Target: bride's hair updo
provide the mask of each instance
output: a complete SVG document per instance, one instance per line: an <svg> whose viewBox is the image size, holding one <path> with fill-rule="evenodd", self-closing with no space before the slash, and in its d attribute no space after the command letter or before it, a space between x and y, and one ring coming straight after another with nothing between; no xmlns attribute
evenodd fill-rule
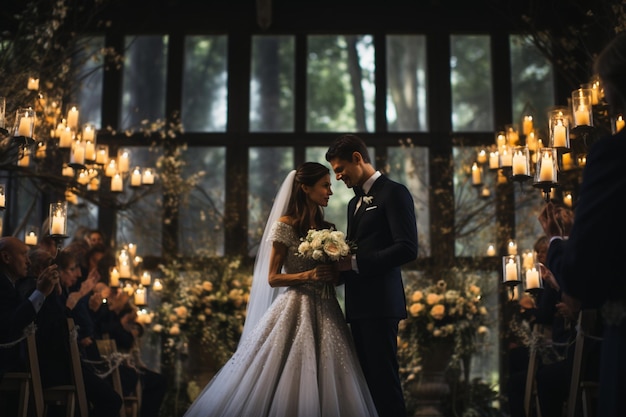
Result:
<svg viewBox="0 0 626 417"><path fill-rule="evenodd" d="M285 214L295 220L293 226L300 236L305 236L311 227L310 219L309 206L307 203L307 195L302 188L301 185L313 186L323 177L330 174L329 168L317 162L305 162L297 168L293 184L291 197ZM324 220L323 215L323 209L317 205L314 217L317 228L325 228L334 227L334 225Z"/></svg>

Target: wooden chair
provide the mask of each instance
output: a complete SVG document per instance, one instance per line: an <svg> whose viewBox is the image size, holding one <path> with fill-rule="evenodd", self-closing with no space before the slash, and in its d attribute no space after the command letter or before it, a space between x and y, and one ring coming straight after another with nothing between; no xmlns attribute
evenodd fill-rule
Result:
<svg viewBox="0 0 626 417"><path fill-rule="evenodd" d="M141 401L141 386L139 380L137 384L134 395L124 395L120 375L119 368L115 367L111 374L112 382L114 390L118 393L123 400L123 405L120 411L120 417L138 417ZM112 357L116 353L118 352L115 340L105 337L96 341L99 353L105 359Z"/></svg>
<svg viewBox="0 0 626 417"><path fill-rule="evenodd" d="M599 332L598 311L594 309L586 309L580 311L578 321L576 340L576 344L574 354L569 396L566 407L567 411L567 417L580 417L578 416L591 417L593 414L593 409L592 398L597 394L598 386L598 382L584 379L585 372L588 365L590 353L590 344L593 340L600 341Z"/></svg>
<svg viewBox="0 0 626 417"><path fill-rule="evenodd" d="M31 375L28 370L23 372L9 372L5 373L0 384L0 395L6 398L10 398L13 394L17 393L18 397L18 408L17 406L18 417L27 417L29 409L29 401L31 385L30 383ZM34 337L34 334L27 337Z"/></svg>
<svg viewBox="0 0 626 417"><path fill-rule="evenodd" d="M524 404L525 416L528 417L542 417L538 403L538 399L536 391L536 384L535 377L538 365L538 347L536 343L532 343L530 347L525 390ZM544 330L542 325L538 324L534 324L532 329L533 339L536 340L541 340Z"/></svg>

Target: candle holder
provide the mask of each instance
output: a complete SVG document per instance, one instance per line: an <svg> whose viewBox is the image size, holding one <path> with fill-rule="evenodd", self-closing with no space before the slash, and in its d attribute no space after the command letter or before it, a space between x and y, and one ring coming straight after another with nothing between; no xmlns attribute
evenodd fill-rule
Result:
<svg viewBox="0 0 626 417"><path fill-rule="evenodd" d="M541 271L539 263L534 263L532 268L527 270L525 274L525 291L536 297L544 290L543 284L543 280L541 276Z"/></svg>
<svg viewBox="0 0 626 417"><path fill-rule="evenodd" d="M580 88L572 91L571 99L573 119L573 123L575 127L582 126L593 126L592 97L592 90L588 88Z"/></svg>
<svg viewBox="0 0 626 417"><path fill-rule="evenodd" d="M554 148L570 148L570 127L571 113L566 107L558 106L553 108L548 112L549 132L549 136L550 146Z"/></svg>
<svg viewBox="0 0 626 417"><path fill-rule="evenodd" d="M503 256L502 260L503 280L503 284L509 286L515 286L521 284L521 275L520 260L518 255L510 255L508 256Z"/></svg>
<svg viewBox="0 0 626 417"><path fill-rule="evenodd" d="M518 146L513 149L512 166L512 172L511 179L516 182L522 183L525 182L531 178L530 171L530 161L529 150L527 146Z"/></svg>
<svg viewBox="0 0 626 417"><path fill-rule="evenodd" d="M558 162L556 148L541 148L538 155L536 172L533 186L542 190L544 194L544 198L546 202L550 201L551 190L559 186L557 180Z"/></svg>
<svg viewBox="0 0 626 417"><path fill-rule="evenodd" d="M57 246L57 250L60 251L64 240L68 238L67 231L67 201L50 203L49 216L49 237L55 241Z"/></svg>
<svg viewBox="0 0 626 417"><path fill-rule="evenodd" d="M13 137L17 139L25 142L30 139L29 144L33 144L33 140L35 121L36 115L34 110L30 107L26 108L20 108L16 111L16 115L13 130Z"/></svg>

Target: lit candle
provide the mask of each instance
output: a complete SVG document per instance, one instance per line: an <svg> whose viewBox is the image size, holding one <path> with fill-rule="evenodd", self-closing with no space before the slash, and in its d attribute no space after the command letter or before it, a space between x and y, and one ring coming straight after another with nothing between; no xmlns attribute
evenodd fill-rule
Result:
<svg viewBox="0 0 626 417"><path fill-rule="evenodd" d="M4 189L2 189L2 191L0 193L0 208L5 208L6 200L5 194L4 193Z"/></svg>
<svg viewBox="0 0 626 417"><path fill-rule="evenodd" d="M535 267L531 267L533 268L527 270L526 273L526 289L533 289L540 288L539 273Z"/></svg>
<svg viewBox="0 0 626 417"><path fill-rule="evenodd" d="M110 286L115 287L119 287L119 281L120 275L118 269L115 267L113 267L110 272Z"/></svg>
<svg viewBox="0 0 626 417"><path fill-rule="evenodd" d="M534 267L534 253L531 251L525 251L522 255L523 260L522 262L522 266L524 270L528 270Z"/></svg>
<svg viewBox="0 0 626 417"><path fill-rule="evenodd" d="M499 168L499 153L496 151L490 153L489 162L489 168L491 169L495 169Z"/></svg>
<svg viewBox="0 0 626 417"><path fill-rule="evenodd" d="M574 118L576 126L589 125L590 125L589 111L587 106L583 105L580 105L574 114Z"/></svg>
<svg viewBox="0 0 626 417"><path fill-rule="evenodd" d="M25 244L31 246L33 246L37 245L37 237L36 233L31 231L32 232L27 233L25 237Z"/></svg>
<svg viewBox="0 0 626 417"><path fill-rule="evenodd" d="M505 278L506 281L516 281L518 280L517 271L517 266L515 262L511 259L510 259L506 265L505 272L506 277Z"/></svg>
<svg viewBox="0 0 626 417"><path fill-rule="evenodd" d="M539 182L554 182L554 173L552 156L550 152L543 152L541 162L541 167L539 177Z"/></svg>
<svg viewBox="0 0 626 417"><path fill-rule="evenodd" d="M32 137L32 126L33 118L26 116L22 116L20 119L18 130L18 136L31 137Z"/></svg>
<svg viewBox="0 0 626 417"><path fill-rule="evenodd" d="M70 128L66 127L60 134L59 145L60 148L68 148L72 146L72 133Z"/></svg>
<svg viewBox="0 0 626 417"><path fill-rule="evenodd" d="M131 273L130 264L126 261L120 264L119 268L120 278L129 278L131 277Z"/></svg>
<svg viewBox="0 0 626 417"><path fill-rule="evenodd" d="M508 145L511 146L516 146L519 142L519 135L517 131L513 128L509 127L507 134Z"/></svg>
<svg viewBox="0 0 626 417"><path fill-rule="evenodd" d="M562 162L563 170L569 170L574 168L574 164L573 159L571 153L566 153L562 155Z"/></svg>
<svg viewBox="0 0 626 417"><path fill-rule="evenodd" d="M483 149L481 149L478 154L477 157L477 162L481 164L483 164L487 162L487 158L486 151Z"/></svg>
<svg viewBox="0 0 626 417"><path fill-rule="evenodd" d="M96 159L95 162L100 165L105 165L107 162L107 156L108 158L107 152L108 152L107 148L101 147L103 148L98 148L96 155Z"/></svg>
<svg viewBox="0 0 626 417"><path fill-rule="evenodd" d="M30 90L35 91L39 90L39 78L29 77L27 85L27 89Z"/></svg>
<svg viewBox="0 0 626 417"><path fill-rule="evenodd" d="M72 144L72 149L70 161L72 163L80 164L84 164L85 160L85 147L83 143L79 141L74 141L73 146Z"/></svg>
<svg viewBox="0 0 626 417"><path fill-rule="evenodd" d="M111 159L108 163L107 167L105 171L105 175L108 177L113 177L116 175L117 171L117 167L115 159Z"/></svg>
<svg viewBox="0 0 626 417"><path fill-rule="evenodd" d="M72 129L76 130L78 123L79 112L77 108L74 106L69 110L67 120L67 126Z"/></svg>
<svg viewBox="0 0 626 417"><path fill-rule="evenodd" d="M571 208L573 204L573 197L571 192L566 192L563 197L563 202L565 206Z"/></svg>
<svg viewBox="0 0 626 417"><path fill-rule="evenodd" d="M144 288L140 286L135 291L134 298L134 302L136 306L141 306L146 305L146 292Z"/></svg>
<svg viewBox="0 0 626 417"><path fill-rule="evenodd" d="M482 190L481 192L481 196L485 198L486 198L490 196L490 192L489 188L485 186Z"/></svg>
<svg viewBox="0 0 626 417"><path fill-rule="evenodd" d="M124 173L129 171L129 155L128 151L122 151L118 156L118 171Z"/></svg>
<svg viewBox="0 0 626 417"><path fill-rule="evenodd" d="M123 189L123 183L121 175L117 172L113 177L111 181L111 191L114 192L121 192Z"/></svg>
<svg viewBox="0 0 626 417"><path fill-rule="evenodd" d="M158 278L156 279L155 279L152 287L155 292L159 292L162 291L163 287L161 282Z"/></svg>
<svg viewBox="0 0 626 417"><path fill-rule="evenodd" d="M41 159L45 158L46 154L47 147L45 142L38 142L35 156L37 159Z"/></svg>
<svg viewBox="0 0 626 417"><path fill-rule="evenodd" d="M516 255L517 253L517 245L514 240L510 240L508 243L507 251L509 255Z"/></svg>
<svg viewBox="0 0 626 417"><path fill-rule="evenodd" d="M133 243L129 243L128 246L128 253L130 256L131 257L135 257L137 248L137 245Z"/></svg>
<svg viewBox="0 0 626 417"><path fill-rule="evenodd" d="M496 145L499 149L504 146L506 145L506 134L503 132L499 132L496 136Z"/></svg>
<svg viewBox="0 0 626 417"><path fill-rule="evenodd" d="M624 128L626 122L624 120L622 115L619 115L616 120L615 125L616 133L620 131Z"/></svg>
<svg viewBox="0 0 626 417"><path fill-rule="evenodd" d="M85 160L94 161L95 161L96 158L95 145L91 140L87 140L85 143L85 149L84 156Z"/></svg>
<svg viewBox="0 0 626 417"><path fill-rule="evenodd" d="M563 124L563 122L560 118L556 123L553 128L553 147L566 147L566 128Z"/></svg>
<svg viewBox="0 0 626 417"><path fill-rule="evenodd" d="M486 254L487 256L492 257L496 255L496 251L494 246L493 244L489 244L487 249Z"/></svg>
<svg viewBox="0 0 626 417"><path fill-rule="evenodd" d="M131 178L131 186L136 187L141 185L142 178L141 174L141 170L139 168L135 168L133 171Z"/></svg>
<svg viewBox="0 0 626 417"><path fill-rule="evenodd" d="M141 277L141 284L146 287L150 285L151 281L151 276L149 272L148 271L144 271Z"/></svg>
<svg viewBox="0 0 626 417"><path fill-rule="evenodd" d="M92 141L93 143L94 137L94 130L91 125L87 125L83 128L83 132L82 139L86 141Z"/></svg>
<svg viewBox="0 0 626 417"><path fill-rule="evenodd" d="M512 171L513 175L528 175L528 168L527 159L523 152L517 150L513 156Z"/></svg>
<svg viewBox="0 0 626 417"><path fill-rule="evenodd" d="M70 177L74 177L74 169L67 164L63 164L62 173L63 176Z"/></svg>
<svg viewBox="0 0 626 417"><path fill-rule="evenodd" d="M142 183L145 184L154 184L154 176L152 171L150 168L146 168L143 173L142 179Z"/></svg>
<svg viewBox="0 0 626 417"><path fill-rule="evenodd" d="M477 185L482 184L481 171L476 162L475 161L472 167L472 181L473 185Z"/></svg>
<svg viewBox="0 0 626 417"><path fill-rule="evenodd" d="M533 129L533 120L532 116L528 115L525 115L523 121L523 134L528 136Z"/></svg>
<svg viewBox="0 0 626 417"><path fill-rule="evenodd" d="M88 190L91 191L95 191L99 190L100 185L100 181L98 177L93 177L89 182L88 186Z"/></svg>
<svg viewBox="0 0 626 417"><path fill-rule="evenodd" d="M52 221L51 230L51 234L54 235L64 235L65 233L65 219L62 212L59 210L57 210L54 215Z"/></svg>
<svg viewBox="0 0 626 417"><path fill-rule="evenodd" d="M81 169L79 172L78 179L77 177L77 182L82 185L85 185L89 183L89 178L88 171L84 169Z"/></svg>
<svg viewBox="0 0 626 417"><path fill-rule="evenodd" d="M526 144L529 150L533 152L537 150L538 141L536 140L538 139L534 131L531 131L527 136L526 140Z"/></svg>
<svg viewBox="0 0 626 417"><path fill-rule="evenodd" d="M511 167L512 165L512 155L505 149L504 148L500 154L501 167Z"/></svg>

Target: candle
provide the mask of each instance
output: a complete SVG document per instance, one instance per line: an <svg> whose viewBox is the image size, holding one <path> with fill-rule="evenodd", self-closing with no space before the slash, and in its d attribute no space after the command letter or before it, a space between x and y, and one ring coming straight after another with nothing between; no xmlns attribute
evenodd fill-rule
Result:
<svg viewBox="0 0 626 417"><path fill-rule="evenodd" d="M85 148L83 143L76 140L73 144L72 149L70 161L72 163L80 164L80 165L84 164L85 160Z"/></svg>
<svg viewBox="0 0 626 417"><path fill-rule="evenodd" d="M569 170L573 168L574 168L574 164L573 159L571 153L566 153L562 155L562 162L563 170Z"/></svg>
<svg viewBox="0 0 626 417"><path fill-rule="evenodd" d="M477 162L481 164L483 164L487 162L487 158L486 151L483 149L481 149L478 154L477 158Z"/></svg>
<svg viewBox="0 0 626 417"><path fill-rule="evenodd" d="M559 119L553 129L553 147L566 147L566 128L563 124L563 120Z"/></svg>
<svg viewBox="0 0 626 417"><path fill-rule="evenodd" d="M128 253L130 256L131 257L135 257L137 248L136 244L132 243L129 243L128 246Z"/></svg>
<svg viewBox="0 0 626 417"><path fill-rule="evenodd" d="M129 278L131 277L131 273L130 264L126 261L122 263L121 263L119 267L119 270L120 278Z"/></svg>
<svg viewBox="0 0 626 417"><path fill-rule="evenodd" d="M537 150L538 139L534 131L531 131L527 136L526 140L526 144L529 150L533 152Z"/></svg>
<svg viewBox="0 0 626 417"><path fill-rule="evenodd" d="M100 185L100 181L98 177L93 177L89 182L88 186L88 190L91 191L95 191L99 190Z"/></svg>
<svg viewBox="0 0 626 417"><path fill-rule="evenodd" d="M571 208L573 204L573 197L571 192L566 192L563 197L563 202L566 207Z"/></svg>
<svg viewBox="0 0 626 417"><path fill-rule="evenodd" d="M510 146L515 146L518 144L519 140L519 135L518 133L514 128L510 127L507 132L507 138L509 147Z"/></svg>
<svg viewBox="0 0 626 417"><path fill-rule="evenodd" d="M524 116L523 123L523 134L525 135L529 135L533 129L533 120L532 116L528 115Z"/></svg>
<svg viewBox="0 0 626 417"><path fill-rule="evenodd" d="M522 264L523 269L526 270L532 269L534 265L534 253L531 251L527 251L522 254L523 259Z"/></svg>
<svg viewBox="0 0 626 417"><path fill-rule="evenodd" d="M117 168L115 159L113 159L109 161L107 167L105 171L105 175L108 177L113 177L115 176L117 172Z"/></svg>
<svg viewBox="0 0 626 417"><path fill-rule="evenodd" d="M472 183L473 185L477 185L482 184L481 171L476 162L475 162L472 167Z"/></svg>
<svg viewBox="0 0 626 417"><path fill-rule="evenodd" d="M0 192L0 208L5 208L6 200L5 194L3 189L1 194Z"/></svg>
<svg viewBox="0 0 626 417"><path fill-rule="evenodd" d="M121 175L117 172L112 179L111 182L111 191L114 192L121 192L123 189L123 184Z"/></svg>
<svg viewBox="0 0 626 417"><path fill-rule="evenodd" d="M27 89L30 90L35 91L39 90L39 78L29 77L27 85Z"/></svg>
<svg viewBox="0 0 626 417"><path fill-rule="evenodd" d="M63 176L70 177L74 177L74 169L67 164L63 164L62 173Z"/></svg>
<svg viewBox="0 0 626 417"><path fill-rule="evenodd" d="M533 289L540 288L539 273L535 267L531 267L533 268L526 271L526 289Z"/></svg>
<svg viewBox="0 0 626 417"><path fill-rule="evenodd" d="M34 231L33 233L32 231L28 233L27 233L25 237L25 244L30 246L34 246L37 245L37 236Z"/></svg>
<svg viewBox="0 0 626 417"><path fill-rule="evenodd" d="M508 243L507 251L509 255L516 255L517 253L517 246L515 242L516 241L510 240Z"/></svg>
<svg viewBox="0 0 626 417"><path fill-rule="evenodd" d="M113 267L110 272L110 286L113 287L119 287L119 281L120 275L118 269L115 267Z"/></svg>
<svg viewBox="0 0 626 417"><path fill-rule="evenodd" d="M90 140L85 141L85 147L84 156L85 160L94 161L96 158L95 148L95 144Z"/></svg>
<svg viewBox="0 0 626 417"><path fill-rule="evenodd" d="M24 167L28 167L30 164L30 154L25 150L23 155L18 161L18 165Z"/></svg>
<svg viewBox="0 0 626 417"><path fill-rule="evenodd" d="M489 168L491 169L495 169L499 168L499 153L496 151L490 153L489 162Z"/></svg>
<svg viewBox="0 0 626 417"><path fill-rule="evenodd" d="M86 125L83 129L83 134L82 139L86 141L92 141L93 143L94 137L94 130L90 125Z"/></svg>
<svg viewBox="0 0 626 417"><path fill-rule="evenodd" d="M162 291L163 287L161 282L158 278L154 280L153 287L152 287L155 292L158 292Z"/></svg>
<svg viewBox="0 0 626 417"><path fill-rule="evenodd" d="M154 176L152 171L150 168L146 168L143 173L142 179L142 183L145 184L154 184Z"/></svg>
<svg viewBox="0 0 626 417"><path fill-rule="evenodd" d="M141 285L146 286L146 287L150 285L151 281L151 276L149 272L148 271L144 271L141 277Z"/></svg>
<svg viewBox="0 0 626 417"><path fill-rule="evenodd" d="M18 130L18 136L31 137L32 137L32 126L33 118L26 116L22 116L20 119Z"/></svg>
<svg viewBox="0 0 626 417"><path fill-rule="evenodd" d="M128 151L124 150L118 156L118 171L123 173L129 171L129 155Z"/></svg>
<svg viewBox="0 0 626 417"><path fill-rule="evenodd" d="M616 133L620 131L624 128L626 122L624 120L622 115L619 115L616 120L615 125L615 129Z"/></svg>
<svg viewBox="0 0 626 417"><path fill-rule="evenodd" d="M554 182L554 175L553 162L552 157L550 152L543 152L541 162L541 167L539 175L539 182Z"/></svg>
<svg viewBox="0 0 626 417"><path fill-rule="evenodd" d="M508 152L506 148L505 147L500 154L500 165L503 167L511 167L512 165L512 155Z"/></svg>
<svg viewBox="0 0 626 417"><path fill-rule="evenodd" d="M61 211L57 210L52 219L51 232L52 235L64 235L65 233L65 219Z"/></svg>
<svg viewBox="0 0 626 417"><path fill-rule="evenodd" d="M513 175L528 175L528 168L527 159L523 152L519 151L516 151L513 157L512 167L512 171Z"/></svg>
<svg viewBox="0 0 626 417"><path fill-rule="evenodd" d="M107 162L108 153L108 149L103 147L99 147L96 154L96 158L95 162L100 165L105 165Z"/></svg>
<svg viewBox="0 0 626 417"><path fill-rule="evenodd" d="M68 148L72 146L72 142L73 138L71 130L68 126L60 133L59 146L61 148Z"/></svg>
<svg viewBox="0 0 626 417"><path fill-rule="evenodd" d="M517 271L517 266L515 262L511 259L510 259L506 265L505 272L505 280L508 281L516 281L518 280Z"/></svg>
<svg viewBox="0 0 626 417"><path fill-rule="evenodd" d="M485 186L482 190L481 193L481 197L486 198L490 196L490 192L489 188Z"/></svg>
<svg viewBox="0 0 626 417"><path fill-rule="evenodd" d="M574 118L576 126L586 125L590 125L589 111L587 106L583 105L580 105L574 114Z"/></svg>
<svg viewBox="0 0 626 417"><path fill-rule="evenodd" d="M146 304L146 292L144 288L140 286L135 292L134 297L134 302L136 306L142 306Z"/></svg>
<svg viewBox="0 0 626 417"><path fill-rule="evenodd" d="M45 158L46 154L47 147L45 142L38 142L35 156L37 159L41 159Z"/></svg>
<svg viewBox="0 0 626 417"><path fill-rule="evenodd" d="M486 254L487 256L492 257L496 255L496 251L494 246L493 244L489 244L487 249Z"/></svg>
<svg viewBox="0 0 626 417"><path fill-rule="evenodd" d="M504 132L498 132L497 136L496 137L496 144L499 149L504 146L506 145L506 136Z"/></svg>
<svg viewBox="0 0 626 417"><path fill-rule="evenodd" d="M142 178L140 169L139 168L135 168L133 171L131 178L131 184L129 185L136 187L141 185Z"/></svg>
<svg viewBox="0 0 626 417"><path fill-rule="evenodd" d="M75 106L74 106L69 110L67 120L67 126L71 129L76 130L76 129L78 125L78 120L79 112Z"/></svg>

